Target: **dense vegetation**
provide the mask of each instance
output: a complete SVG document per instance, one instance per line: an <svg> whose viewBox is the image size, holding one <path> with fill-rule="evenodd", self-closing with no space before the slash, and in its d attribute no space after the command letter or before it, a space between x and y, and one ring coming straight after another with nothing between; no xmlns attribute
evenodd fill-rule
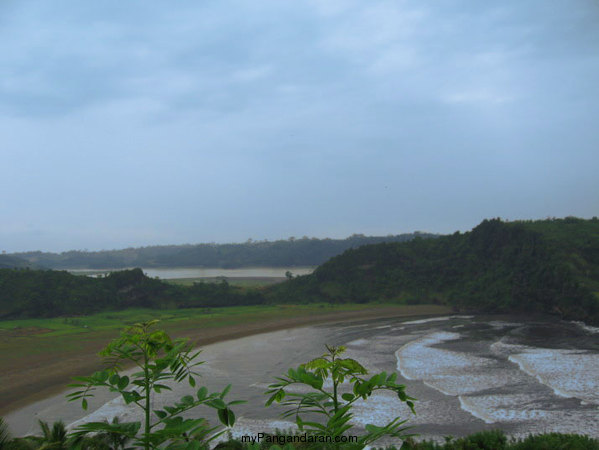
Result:
<svg viewBox="0 0 599 450"><path fill-rule="evenodd" d="M79 315L108 310L117 310L135 307L162 308L177 308L244 305L259 304L264 302L263 296L257 291L246 290L232 286L226 283L195 283L188 287L169 284L145 276L140 269L127 270L114 272L105 277L99 278L76 276L64 271L17 269L0 269L0 318L6 319L28 317L53 317L65 315Z"/></svg>
<svg viewBox="0 0 599 450"><path fill-rule="evenodd" d="M5 268L23 268L32 266L33 265L24 259L11 255L4 254L0 254L0 269Z"/></svg>
<svg viewBox="0 0 599 450"><path fill-rule="evenodd" d="M312 266L318 265L348 249L364 245L385 242L402 242L417 237L434 237L435 235L418 232L414 233L382 237L372 237L356 234L344 239L321 239L304 237L300 239L291 238L287 240L267 241L251 241L235 244L209 244L158 246L94 252L84 251L71 251L60 253L28 252L11 255L46 268L57 269L94 269L144 267L208 267L229 268L258 266L271 267Z"/></svg>
<svg viewBox="0 0 599 450"><path fill-rule="evenodd" d="M557 314L561 317L599 323L599 219L588 220L568 218L541 221L517 222L503 222L498 219L486 220L471 231L430 239L417 238L404 242L382 243L349 249L320 266L313 274L294 278L286 282L260 290L243 289L226 284L195 283L191 286L176 286L145 277L140 269L117 272L100 279L72 276L68 272L0 269L0 317L4 318L77 314L131 307L169 308L244 305L269 303L350 302L364 303L376 301L407 303L435 303L449 305L460 311L483 312L535 312Z"/></svg>
<svg viewBox="0 0 599 450"><path fill-rule="evenodd" d="M417 239L402 243L383 243L349 250L317 268L313 274L294 279L289 282L271 287L271 298L292 302L311 301L344 302L396 301L410 303L437 303L450 305L460 311L489 312L535 312L559 314L563 317L594 322L599 322L599 222L596 218L589 220L568 218L530 222L503 222L498 219L484 221L470 232L462 234L458 233L433 239Z"/></svg>

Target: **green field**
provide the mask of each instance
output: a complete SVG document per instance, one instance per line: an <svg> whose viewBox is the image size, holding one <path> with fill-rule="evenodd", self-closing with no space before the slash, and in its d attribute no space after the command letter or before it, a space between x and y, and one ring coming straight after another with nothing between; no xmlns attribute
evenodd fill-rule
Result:
<svg viewBox="0 0 599 450"><path fill-rule="evenodd" d="M102 331L120 330L127 326L138 322L156 319L161 320L161 327L176 328L185 328L193 324L209 327L216 327L257 320L289 318L313 314L349 311L370 308L374 305L354 304L335 305L325 304L308 304L306 305L265 305L211 308L173 309L160 310L145 308L137 308L120 311L104 312L86 316L21 319L0 321L0 353L2 348L1 342L8 336L34 336L38 338L79 334L91 334Z"/></svg>

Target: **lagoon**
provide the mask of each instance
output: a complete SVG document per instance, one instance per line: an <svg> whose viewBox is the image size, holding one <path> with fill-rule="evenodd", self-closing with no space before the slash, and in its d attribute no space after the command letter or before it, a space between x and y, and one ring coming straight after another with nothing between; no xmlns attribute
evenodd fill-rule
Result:
<svg viewBox="0 0 599 450"><path fill-rule="evenodd" d="M165 279L220 278L218 277L233 278L280 278L284 279L287 271L291 272L294 276L311 274L316 267L246 267L242 268L229 269L221 268L141 268L148 277ZM122 269L65 269L73 274L93 276L95 277L108 274L113 271L126 270Z"/></svg>

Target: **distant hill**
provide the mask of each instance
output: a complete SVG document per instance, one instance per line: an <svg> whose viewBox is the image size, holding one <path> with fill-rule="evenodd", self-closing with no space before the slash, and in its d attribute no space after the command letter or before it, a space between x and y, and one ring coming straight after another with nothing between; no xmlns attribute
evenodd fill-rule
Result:
<svg viewBox="0 0 599 450"><path fill-rule="evenodd" d="M434 303L448 304L460 311L487 312L538 312L559 314L563 317L595 323L599 323L599 219L566 218L538 221L503 222L498 219L484 221L470 232L462 234L458 233L433 239L415 239L408 242L370 245L348 250L317 268L313 274L299 277L270 289L269 296L272 301L300 302L313 301L344 302L396 301L410 303Z"/></svg>
<svg viewBox="0 0 599 450"><path fill-rule="evenodd" d="M155 246L93 252L85 251L71 251L60 253L32 252L16 253L7 256L18 257L31 263L52 269L112 269L138 267L150 268L169 267L204 267L219 268L316 266L348 249L370 244L385 242L401 242L410 240L416 237L429 238L438 236L433 234L416 232L408 234L380 237L370 237L356 234L344 239L325 239L307 238L272 241L252 241L236 244L211 244Z"/></svg>
<svg viewBox="0 0 599 450"><path fill-rule="evenodd" d="M22 258L17 257L13 255L4 254L0 254L0 269L5 268L19 268L32 267L33 265L32 263Z"/></svg>

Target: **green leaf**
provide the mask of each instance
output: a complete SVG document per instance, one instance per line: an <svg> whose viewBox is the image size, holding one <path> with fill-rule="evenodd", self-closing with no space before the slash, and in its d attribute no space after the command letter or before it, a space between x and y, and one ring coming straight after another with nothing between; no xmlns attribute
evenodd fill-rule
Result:
<svg viewBox="0 0 599 450"><path fill-rule="evenodd" d="M218 415L219 419L225 426L229 426L228 419L227 409L225 408L223 409L219 409L218 411Z"/></svg>
<svg viewBox="0 0 599 450"><path fill-rule="evenodd" d="M105 382L108 379L109 375L107 371L101 371L95 373L95 378L101 383Z"/></svg>
<svg viewBox="0 0 599 450"><path fill-rule="evenodd" d="M119 390L123 390L128 386L129 382L129 377L126 376L122 376L118 381L117 385Z"/></svg>
<svg viewBox="0 0 599 450"><path fill-rule="evenodd" d="M226 409L227 413L227 419L229 426L230 427L234 426L236 420L234 412L228 408Z"/></svg>
<svg viewBox="0 0 599 450"><path fill-rule="evenodd" d="M197 397L200 401L205 399L208 391L206 387L202 386L197 392Z"/></svg>
<svg viewBox="0 0 599 450"><path fill-rule="evenodd" d="M227 407L223 400L222 400L218 398L211 400L208 404L213 407L219 409L224 409Z"/></svg>
<svg viewBox="0 0 599 450"><path fill-rule="evenodd" d="M341 395L342 399L349 402L350 401L354 400L355 396L350 393L345 393Z"/></svg>
<svg viewBox="0 0 599 450"><path fill-rule="evenodd" d="M188 378L190 386L193 387L195 387L196 383L194 378L190 375Z"/></svg>
<svg viewBox="0 0 599 450"><path fill-rule="evenodd" d="M82 401L82 408L83 410L87 410L88 406L88 403L86 399L84 398Z"/></svg>
<svg viewBox="0 0 599 450"><path fill-rule="evenodd" d="M222 399L227 395L230 390L232 385L230 384L226 386L222 392L219 397Z"/></svg>

